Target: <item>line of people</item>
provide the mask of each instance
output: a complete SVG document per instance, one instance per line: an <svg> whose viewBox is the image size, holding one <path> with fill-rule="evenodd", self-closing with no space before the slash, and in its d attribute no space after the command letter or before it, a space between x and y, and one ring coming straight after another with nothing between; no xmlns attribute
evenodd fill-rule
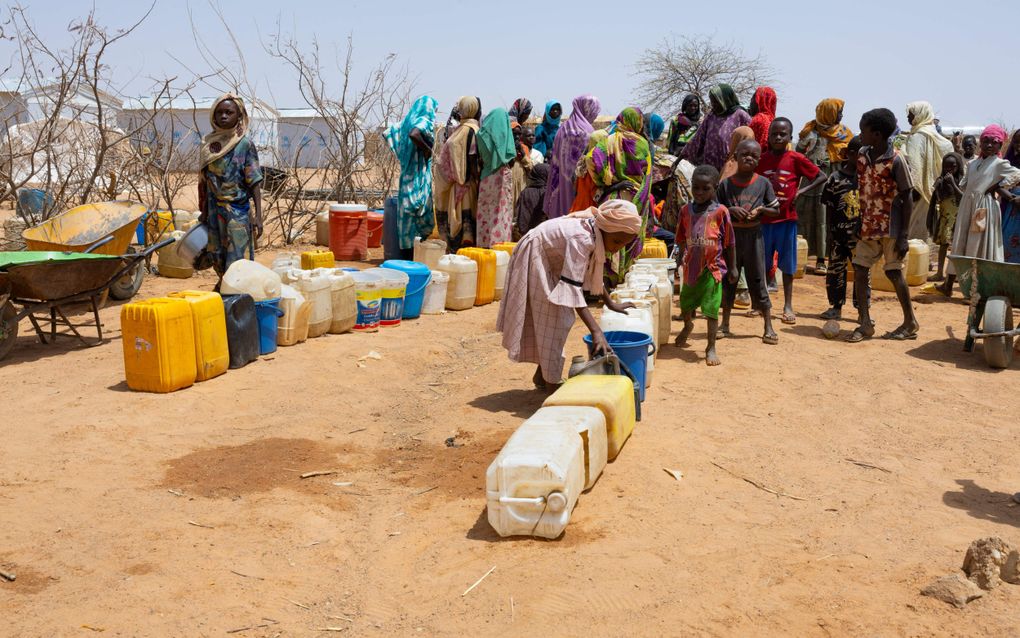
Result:
<svg viewBox="0 0 1020 638"><path fill-rule="evenodd" d="M504 307L515 306L513 299L530 300L512 317L499 311L505 344L513 359L541 364L535 382L557 382L562 371L562 344L570 327L564 314L536 302L535 272L545 272L546 302L581 312L583 297L556 292L563 283L591 293L590 278L560 274L568 262L590 274L594 255L612 255L597 270L610 288L617 283L651 235L676 243L685 268L680 303L685 325L677 342L685 342L697 308L710 322L707 363L718 363L715 338L729 336L731 309L750 307L750 314L764 317L763 343L779 342L771 323L769 292L778 292L777 271L783 276L783 323L795 324L793 289L798 234L807 237L816 275L825 275L829 305L825 318L840 318L847 295L847 263L855 266L854 302L860 323L848 340L859 343L876 333L869 314L870 268L881 260L903 308L903 322L883 337L897 340L916 339L918 329L902 270L909 239L935 240L942 250L935 279L948 275L935 291L950 294L954 280L951 265L943 269L946 252L1000 260L1020 254L1020 134L1015 135L1004 159L998 155L1007 134L991 125L974 145L960 136L961 153L939 131L932 105L915 101L906 107L908 130L901 130L893 112L875 108L862 116L858 137L843 122L843 100L824 99L795 139L793 122L777 115L778 95L769 87L758 87L745 109L733 89L724 83L710 89L705 114L700 96L688 95L668 123L635 107L626 107L606 129L595 129L600 103L594 95L577 96L565 121L560 103L549 101L537 129L530 129L531 103L522 97L507 110L495 108L482 119L479 98L461 97L444 127L434 127L435 102L421 98L409 114L430 150L427 155L405 118L408 144L393 146L402 163L400 212L422 219L418 229L431 228L432 211L426 197L404 198L405 184L431 195L438 231L451 249L520 239L523 246L542 241L542 246L514 253ZM624 228L631 237L625 244L598 240L598 221L611 218L606 228ZM406 151L430 156L434 149L435 161L415 165L416 180L404 177ZM402 248L413 245L413 233L401 237ZM597 326L590 326L596 345L603 344ZM578 233L591 235L591 241L578 242ZM656 146L665 131L664 149Z"/></svg>

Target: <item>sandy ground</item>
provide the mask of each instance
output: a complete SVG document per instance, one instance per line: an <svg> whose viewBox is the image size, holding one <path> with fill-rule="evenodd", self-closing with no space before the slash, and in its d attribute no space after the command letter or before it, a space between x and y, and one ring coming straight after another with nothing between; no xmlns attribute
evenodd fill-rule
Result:
<svg viewBox="0 0 1020 638"><path fill-rule="evenodd" d="M529 388L533 367L509 363L494 330L497 305L412 321L374 334L331 335L280 351L240 370L167 396L130 392L124 381L117 306L102 311L110 341L96 348L40 345L24 333L0 369L0 395L6 414L0 466L0 569L17 572L16 582L0 582L3 635L220 636L564 635L1018 636L1020 587L1003 585L961 611L918 594L931 579L958 570L969 542L993 534L1020 543L1020 511L1008 498L1020 485L1015 446L1020 431L1020 365L997 373L960 348L966 309L960 302L916 303L923 329L917 342L848 344L823 340L815 313L826 308L820 277L797 282L798 326L780 326L780 346L761 345L759 320L735 317L736 338L719 342L724 365L713 370L703 364L704 323L698 324L692 349L664 348L637 431L592 490L583 496L560 540L498 539L485 519L484 471L511 432L543 399ZM214 281L205 275L187 282L148 277L142 297L187 287L209 289ZM878 329L893 328L898 310L892 295L876 293ZM335 470L335 474L301 480L301 472ZM582 352L579 328L567 354ZM494 566L495 570L467 596L464 591ZM739 476L786 495L776 497ZM372 350L383 357L357 365ZM678 482L663 467L684 472Z"/></svg>

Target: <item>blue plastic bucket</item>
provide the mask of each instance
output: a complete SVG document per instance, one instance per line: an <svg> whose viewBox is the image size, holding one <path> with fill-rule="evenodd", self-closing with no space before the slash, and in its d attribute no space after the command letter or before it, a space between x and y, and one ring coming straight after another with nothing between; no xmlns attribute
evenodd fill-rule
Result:
<svg viewBox="0 0 1020 638"><path fill-rule="evenodd" d="M431 272L428 266L418 262L403 260L388 260L380 264L382 268L397 270L406 273L409 279L404 298L402 314L402 319L414 319L420 316L426 288L431 280Z"/></svg>
<svg viewBox="0 0 1020 638"><path fill-rule="evenodd" d="M655 350L652 338L648 335L642 333L629 331L608 331L604 333L607 341L620 360L631 372L639 388L640 401L645 400L645 386L647 359ZM590 355L592 352L592 338L590 334L583 337Z"/></svg>
<svg viewBox="0 0 1020 638"><path fill-rule="evenodd" d="M278 323L284 312L279 308L280 298L275 298L264 301L254 302L259 333L259 354L264 355L274 352L277 348Z"/></svg>

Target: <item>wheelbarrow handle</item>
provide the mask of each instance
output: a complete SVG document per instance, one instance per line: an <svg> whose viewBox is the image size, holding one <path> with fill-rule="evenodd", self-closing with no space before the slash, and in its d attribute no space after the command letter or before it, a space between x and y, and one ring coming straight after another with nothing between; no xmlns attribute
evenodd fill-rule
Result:
<svg viewBox="0 0 1020 638"><path fill-rule="evenodd" d="M160 249L177 241L175 238L170 237L147 247L141 252L136 254L139 256L147 257Z"/></svg>
<svg viewBox="0 0 1020 638"><path fill-rule="evenodd" d="M98 248L114 240L114 235L110 235L94 243L87 247L84 251L86 253L91 253Z"/></svg>

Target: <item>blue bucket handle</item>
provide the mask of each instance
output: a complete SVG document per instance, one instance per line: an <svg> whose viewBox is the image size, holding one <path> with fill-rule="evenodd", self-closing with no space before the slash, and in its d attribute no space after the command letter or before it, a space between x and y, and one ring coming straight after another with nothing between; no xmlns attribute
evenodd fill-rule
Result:
<svg viewBox="0 0 1020 638"><path fill-rule="evenodd" d="M432 279L432 275L430 270L428 277L420 288L410 292L405 291L405 297L417 295L425 290Z"/></svg>
<svg viewBox="0 0 1020 638"><path fill-rule="evenodd" d="M655 354L657 350L654 341L651 343L647 345L649 345L649 349L648 354L650 356Z"/></svg>

